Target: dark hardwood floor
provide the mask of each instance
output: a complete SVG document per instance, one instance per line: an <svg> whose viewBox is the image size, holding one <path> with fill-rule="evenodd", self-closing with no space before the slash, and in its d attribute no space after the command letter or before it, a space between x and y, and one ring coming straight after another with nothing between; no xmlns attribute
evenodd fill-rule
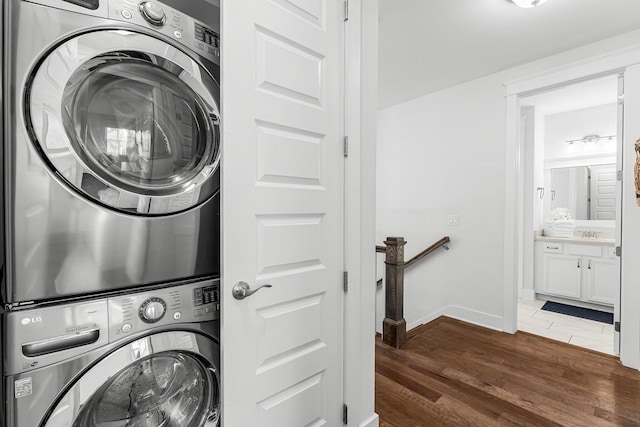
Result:
<svg viewBox="0 0 640 427"><path fill-rule="evenodd" d="M407 344L400 350L387 346L378 338L376 342L376 412L380 415L380 427L481 426L568 426L585 427L608 426L640 426L640 372L622 366L617 358L522 332L512 335L487 329L449 318L443 317L411 331Z"/></svg>

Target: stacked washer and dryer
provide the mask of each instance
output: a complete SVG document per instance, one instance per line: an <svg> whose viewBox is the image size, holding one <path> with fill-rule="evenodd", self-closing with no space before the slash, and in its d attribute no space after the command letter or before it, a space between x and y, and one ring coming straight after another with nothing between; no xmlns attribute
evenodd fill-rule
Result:
<svg viewBox="0 0 640 427"><path fill-rule="evenodd" d="M1 427L130 426L213 427L219 425L219 293L220 89L219 8L209 0L165 2L134 0L8 0L3 2L3 148L0 155L2 174L1 281L2 379L0 419Z"/></svg>

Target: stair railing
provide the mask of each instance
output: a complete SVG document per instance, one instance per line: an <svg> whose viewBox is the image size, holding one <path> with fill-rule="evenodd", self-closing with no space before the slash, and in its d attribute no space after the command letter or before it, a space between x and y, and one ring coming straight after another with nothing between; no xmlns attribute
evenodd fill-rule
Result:
<svg viewBox="0 0 640 427"><path fill-rule="evenodd" d="M403 316L404 290L404 271L440 247L449 250L450 237L445 236L406 262L404 260L404 247L407 243L403 237L388 237L384 242L386 246L376 246L376 252L385 253L385 318L383 322L383 342L396 348L400 348L406 341L406 322ZM381 278L377 284L381 284Z"/></svg>

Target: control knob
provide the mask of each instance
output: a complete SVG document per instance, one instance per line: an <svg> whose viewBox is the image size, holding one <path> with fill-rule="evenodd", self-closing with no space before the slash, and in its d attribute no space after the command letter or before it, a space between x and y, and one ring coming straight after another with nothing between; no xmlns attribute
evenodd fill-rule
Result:
<svg viewBox="0 0 640 427"><path fill-rule="evenodd" d="M163 26L165 22L166 18L164 11L156 2L152 1L145 1L139 4L139 9L141 14L146 21L155 26Z"/></svg>
<svg viewBox="0 0 640 427"><path fill-rule="evenodd" d="M160 320L164 315L166 311L166 305L165 301L157 297L153 297L148 299L143 302L139 309L139 315L141 319L146 323L154 323Z"/></svg>

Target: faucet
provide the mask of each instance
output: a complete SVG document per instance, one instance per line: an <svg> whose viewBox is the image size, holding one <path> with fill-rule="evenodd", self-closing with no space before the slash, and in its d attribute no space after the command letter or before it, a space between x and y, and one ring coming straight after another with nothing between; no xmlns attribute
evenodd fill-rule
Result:
<svg viewBox="0 0 640 427"><path fill-rule="evenodd" d="M598 238L598 236L597 232L593 232L592 230L587 230L589 231L583 231L583 238L587 238L596 239Z"/></svg>

